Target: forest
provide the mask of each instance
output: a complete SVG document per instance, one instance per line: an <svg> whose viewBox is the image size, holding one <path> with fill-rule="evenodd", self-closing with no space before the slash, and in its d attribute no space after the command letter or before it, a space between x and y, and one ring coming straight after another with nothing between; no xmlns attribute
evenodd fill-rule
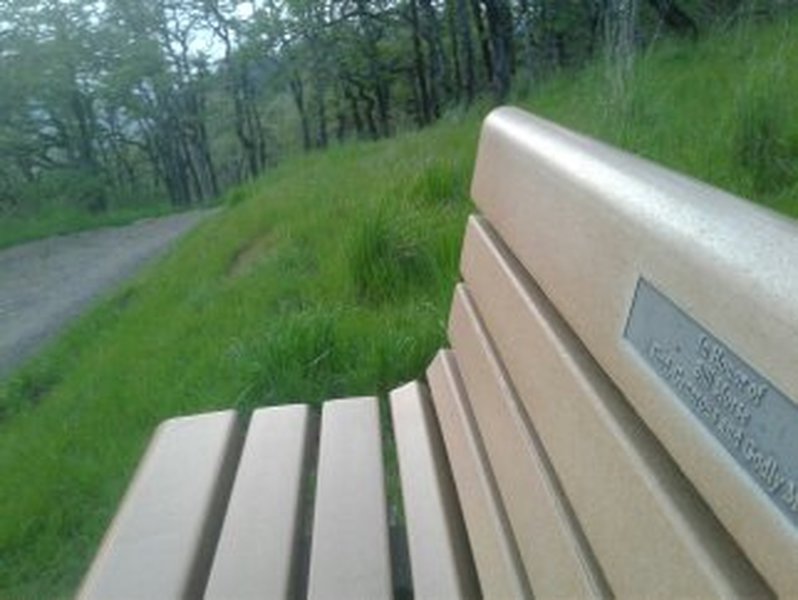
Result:
<svg viewBox="0 0 798 600"><path fill-rule="evenodd" d="M290 154L322 148L351 139L377 139L430 124L449 111L484 97L495 103L506 101L513 88L531 90L552 76L597 60L605 61L613 95L623 96L624 78L639 53L663 35L694 39L746 19L771 19L792 7L789 0L300 0L10 0L0 4L0 218L39 214L59 205L93 215L133 206L170 206L173 210L209 202L237 183L254 178Z"/></svg>

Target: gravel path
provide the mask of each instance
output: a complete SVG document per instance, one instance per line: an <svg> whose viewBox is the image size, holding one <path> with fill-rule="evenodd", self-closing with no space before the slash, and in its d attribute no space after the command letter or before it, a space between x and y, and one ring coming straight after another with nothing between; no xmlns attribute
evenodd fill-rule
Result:
<svg viewBox="0 0 798 600"><path fill-rule="evenodd" d="M108 291L132 275L148 261L164 252L174 240L194 226L212 211L195 211L158 218L142 220L128 226L103 228L26 243L0 251L0 378L6 376L11 370L36 352L71 320L85 310L101 294Z"/></svg>

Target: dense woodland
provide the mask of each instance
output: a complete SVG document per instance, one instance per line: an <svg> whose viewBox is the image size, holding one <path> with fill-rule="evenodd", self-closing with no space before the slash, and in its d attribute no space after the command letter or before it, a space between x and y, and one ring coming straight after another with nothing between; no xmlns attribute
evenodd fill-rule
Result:
<svg viewBox="0 0 798 600"><path fill-rule="evenodd" d="M0 216L36 211L49 202L67 203L97 214L125 204L167 202L178 209L215 198L230 186L258 175L297 148L309 151L352 138L375 139L434 122L453 107L469 104L482 95L502 102L518 82L531 89L553 74L595 60L605 60L612 88L622 95L624 81L637 53L667 34L696 39L712 28L729 26L743 19L776 18L793 3L787 0L324 0L8 0L0 5Z"/></svg>

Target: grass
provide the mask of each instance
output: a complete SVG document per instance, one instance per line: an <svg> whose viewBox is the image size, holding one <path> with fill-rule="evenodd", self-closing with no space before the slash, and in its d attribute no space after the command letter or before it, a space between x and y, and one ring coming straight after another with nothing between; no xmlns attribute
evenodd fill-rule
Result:
<svg viewBox="0 0 798 600"><path fill-rule="evenodd" d="M793 217L798 216L798 104L793 101L798 85L798 19L785 19L779 22L756 28L748 26L707 36L695 43L664 41L640 58L628 82L627 92L621 102L613 102L601 64L587 69L575 79L564 76L549 82L543 91L532 97L519 99L520 103L562 124L622 147Z"/></svg>
<svg viewBox="0 0 798 600"><path fill-rule="evenodd" d="M153 204L142 206L134 206L115 208L107 212L94 214L73 206L52 206L33 214L25 214L3 215L0 219L0 249L24 242L42 238L106 226L117 226L127 224L140 219L161 216L175 211L168 204Z"/></svg>
<svg viewBox="0 0 798 600"><path fill-rule="evenodd" d="M483 109L451 114L433 128L382 142L350 144L291 160L258 181L228 194L227 208L188 235L171 254L110 296L45 351L0 386L0 596L14 598L67 596L75 589L156 422L177 414L232 407L248 410L257 406L299 401L315 404L326 398L357 394L383 394L392 386L420 375L437 348L445 343L445 319L454 283L464 221L471 208L466 194ZM641 59L621 105L605 102L606 83L599 67L551 81L539 93L516 101L561 122L616 143L793 216L798 215L795 169L798 116L787 90L796 89L798 45L787 22L751 31L723 33L692 45L665 43Z"/></svg>

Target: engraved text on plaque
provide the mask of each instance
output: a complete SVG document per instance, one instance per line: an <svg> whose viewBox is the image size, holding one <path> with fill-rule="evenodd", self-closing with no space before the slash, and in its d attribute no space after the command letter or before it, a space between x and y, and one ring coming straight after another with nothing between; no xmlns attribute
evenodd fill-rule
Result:
<svg viewBox="0 0 798 600"><path fill-rule="evenodd" d="M798 526L798 406L743 360L645 280L641 279L638 284L624 334L645 361L692 412L788 518L794 525Z"/></svg>

